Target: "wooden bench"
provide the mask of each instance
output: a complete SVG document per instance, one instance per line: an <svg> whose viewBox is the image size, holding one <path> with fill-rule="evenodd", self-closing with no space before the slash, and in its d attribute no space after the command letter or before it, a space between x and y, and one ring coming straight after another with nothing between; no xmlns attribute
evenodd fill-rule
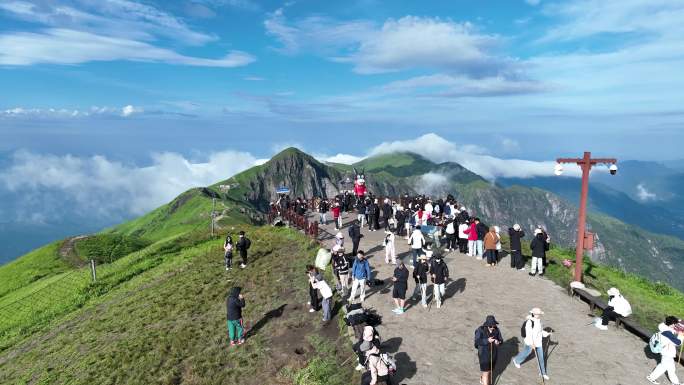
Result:
<svg viewBox="0 0 684 385"><path fill-rule="evenodd" d="M652 333L641 326L634 319L627 317L617 316L615 321L617 326L625 328L629 330L643 340L648 341ZM573 299L576 296L589 304L592 313L598 308L604 311L608 306L607 302L600 298L592 295L584 290L576 288L572 288L571 291Z"/></svg>

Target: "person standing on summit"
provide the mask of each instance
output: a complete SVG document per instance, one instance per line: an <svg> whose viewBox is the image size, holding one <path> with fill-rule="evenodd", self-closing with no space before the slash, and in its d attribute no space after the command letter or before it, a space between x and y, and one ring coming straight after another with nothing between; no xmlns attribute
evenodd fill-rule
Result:
<svg viewBox="0 0 684 385"><path fill-rule="evenodd" d="M244 231L239 231L239 239L236 244L236 249L240 254L242 261L240 267L244 269L247 264L247 253L251 245L251 241L246 236Z"/></svg>
<svg viewBox="0 0 684 385"><path fill-rule="evenodd" d="M241 287L233 287L226 301L227 313L227 325L230 342L230 346L240 345L244 343L243 334L244 330L242 316L242 310L245 306L245 301L243 296L241 293Z"/></svg>
<svg viewBox="0 0 684 385"><path fill-rule="evenodd" d="M525 235L519 224L514 224L513 227L508 229L510 239L511 259L511 268L514 268L518 270L525 270L524 264L525 264L522 254L521 240Z"/></svg>
<svg viewBox="0 0 684 385"><path fill-rule="evenodd" d="M371 271L369 263L366 259L364 251L358 250L357 257L352 266L352 286L350 296L348 300L349 303L353 303L355 299L357 289L359 290L361 304L365 299L365 290L366 282L371 279Z"/></svg>
<svg viewBox="0 0 684 385"><path fill-rule="evenodd" d="M362 237L358 219L353 221L348 230L348 234L352 242L352 250L351 255L356 255L361 238ZM358 216L362 217L361 215Z"/></svg>
<svg viewBox="0 0 684 385"><path fill-rule="evenodd" d="M545 257L545 254L549 247L547 240L541 229L535 229L535 239L534 237L530 244L530 248L532 251L532 258L531 267L529 275L534 277L538 272L540 277L544 275L544 268L543 261Z"/></svg>

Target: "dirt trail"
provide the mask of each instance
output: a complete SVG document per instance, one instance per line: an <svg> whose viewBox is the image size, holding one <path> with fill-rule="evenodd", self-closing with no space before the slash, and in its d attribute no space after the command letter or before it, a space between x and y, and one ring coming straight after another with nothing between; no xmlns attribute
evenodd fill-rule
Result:
<svg viewBox="0 0 684 385"><path fill-rule="evenodd" d="M612 324L607 332L586 325L591 322L586 304L570 298L565 291L549 280L530 276L526 273L511 269L507 257L495 268L487 268L483 262L454 251L445 256L452 281L448 284L446 298L442 308L431 307L429 311L417 302L407 300L408 311L402 315L392 313L391 287L388 283L394 268L384 263L384 250L381 246L384 231L370 232L364 227L360 248L371 252L369 260L376 278L385 280L385 286L368 290L364 306L374 308L384 317L379 332L399 364L398 383L416 385L439 385L478 384L479 374L473 339L474 332L488 314L496 315L505 342L499 353L495 383L501 385L518 384L522 385L541 384L533 355L518 369L509 361L521 348L520 326L529 310L537 305L544 310L543 325L555 329L547 349L547 370L551 380L546 384L591 385L613 385L646 384L645 377L655 365L655 361L646 357L643 342L626 331L616 329ZM397 253L406 263L410 261L409 248L402 236L396 238ZM325 244L333 244L332 236L336 231L332 224L322 227ZM345 246L352 248L347 235L347 226L353 215L347 214L344 218ZM410 278L408 295L413 292L414 282Z"/></svg>
<svg viewBox="0 0 684 385"><path fill-rule="evenodd" d="M75 245L77 241L90 237L87 235L80 235L73 237L67 238L62 244L59 250L59 254L64 260L70 264L75 267L81 267L86 265L86 261L85 261L78 257L75 250Z"/></svg>

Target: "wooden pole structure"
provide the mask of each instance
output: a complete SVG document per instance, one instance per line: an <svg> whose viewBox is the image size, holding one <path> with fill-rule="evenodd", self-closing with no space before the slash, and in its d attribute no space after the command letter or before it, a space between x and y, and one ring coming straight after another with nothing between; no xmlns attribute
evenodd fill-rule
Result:
<svg viewBox="0 0 684 385"><path fill-rule="evenodd" d="M591 159L591 152L584 152L583 158L558 158L556 163L561 164L566 163L577 164L582 169L582 182L578 222L575 269L574 278L576 282L582 282L583 264L583 259L585 247L584 243L586 235L586 210L588 195L589 174L592 167L598 164L616 164L617 160L613 158L599 158Z"/></svg>

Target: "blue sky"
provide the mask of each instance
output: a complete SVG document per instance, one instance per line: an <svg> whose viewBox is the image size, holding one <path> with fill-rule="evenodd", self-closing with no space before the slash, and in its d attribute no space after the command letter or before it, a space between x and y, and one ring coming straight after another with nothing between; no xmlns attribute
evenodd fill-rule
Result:
<svg viewBox="0 0 684 385"><path fill-rule="evenodd" d="M682 139L684 69L684 3L678 0L464 1L321 1L185 0L159 2L124 0L2 0L0 4L0 109L1 151L8 153L21 149L60 154L103 154L118 159L146 160L152 151L203 152L235 148L267 157L281 143L295 143L327 153L363 154L382 141L414 138L431 131L457 143L478 145L499 156L549 160L560 152L577 152L586 147L624 157L646 159L677 158L674 144ZM338 143L332 139L340 131L365 138Z"/></svg>

